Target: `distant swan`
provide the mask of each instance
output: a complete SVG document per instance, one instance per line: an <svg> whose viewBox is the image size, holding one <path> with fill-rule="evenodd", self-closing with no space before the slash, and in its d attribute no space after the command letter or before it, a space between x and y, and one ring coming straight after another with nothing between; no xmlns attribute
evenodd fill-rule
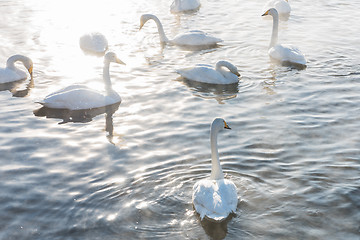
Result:
<svg viewBox="0 0 360 240"><path fill-rule="evenodd" d="M0 84L5 83L17 81L26 79L27 77L27 73L17 68L14 63L18 61L22 62L27 69L32 79L33 64L32 60L29 58L25 56L21 55L14 55L10 57L9 57L6 64L6 68L0 68Z"/></svg>
<svg viewBox="0 0 360 240"><path fill-rule="evenodd" d="M234 183L228 179L224 179L224 177L220 163L217 144L217 134L222 129L231 129L222 118L217 118L212 121L210 135L211 145L212 167L210 179L203 179L197 182L193 187L193 192L192 199L195 209L200 215L202 221L204 217L214 221L223 221L232 213L236 211L238 199L237 194L237 189Z"/></svg>
<svg viewBox="0 0 360 240"><path fill-rule="evenodd" d="M170 11L173 13L176 13L190 11L194 11L198 9L199 9L200 5L200 1L198 0L174 0L170 7Z"/></svg>
<svg viewBox="0 0 360 240"><path fill-rule="evenodd" d="M93 53L96 54L104 54L106 50L107 52L108 46L108 42L105 36L102 34L98 32L94 32L92 33L84 34L84 35L80 37L79 44L81 49L87 52Z"/></svg>
<svg viewBox="0 0 360 240"><path fill-rule="evenodd" d="M176 70L178 74L185 78L189 80L205 83L212 84L229 84L238 83L240 74L235 66L229 62L225 61L218 61L216 64L215 69L209 65L199 64L192 68L188 68ZM222 69L226 67L229 71Z"/></svg>
<svg viewBox="0 0 360 240"><path fill-rule="evenodd" d="M305 67L306 65L306 61L305 57L301 52L300 50L295 47L291 45L279 44L277 44L278 34L278 30L279 18L277 10L275 8L271 8L265 12L262 16L271 15L273 18L273 24L272 35L268 53L271 58L282 63L282 64L289 65L293 65L301 67Z"/></svg>
<svg viewBox="0 0 360 240"><path fill-rule="evenodd" d="M106 106L121 102L121 98L112 88L109 71L110 62L113 62L121 64L125 64L121 60L117 58L116 54L112 52L107 52L104 58L103 78L105 85L106 95L82 85L72 85L55 92L47 96L42 101L38 102L48 108L64 109L77 110L97 108Z"/></svg>
<svg viewBox="0 0 360 240"><path fill-rule="evenodd" d="M271 8L275 8L278 11L279 15L289 15L291 11L291 8L289 3L288 0L271 0L267 2L264 7L264 11L265 11Z"/></svg>
<svg viewBox="0 0 360 240"><path fill-rule="evenodd" d="M180 34L176 36L173 40L169 40L166 36L162 25L160 21L155 15L149 14L145 14L141 16L140 21L140 29L142 28L147 21L151 19L154 20L157 25L158 30L160 37L160 42L163 44L172 44L180 46L189 47L198 47L205 46L210 48L213 47L217 46L218 42L219 43L223 41L221 39L210 36L205 33L201 31L195 30Z"/></svg>

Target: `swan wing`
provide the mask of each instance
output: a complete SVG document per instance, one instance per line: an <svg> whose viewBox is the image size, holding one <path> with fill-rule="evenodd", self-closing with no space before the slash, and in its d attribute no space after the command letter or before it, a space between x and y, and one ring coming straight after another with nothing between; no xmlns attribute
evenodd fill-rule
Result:
<svg viewBox="0 0 360 240"><path fill-rule="evenodd" d="M229 214L236 211L237 201L237 193L235 185L231 181L223 179L224 180L213 180L203 179L196 183L193 188L193 202L195 209L200 215L202 220L206 215L206 217L216 221L222 221L226 219Z"/></svg>
<svg viewBox="0 0 360 240"><path fill-rule="evenodd" d="M287 62L299 64L304 65L306 65L306 61L305 57L298 48L295 47L291 45L279 44L269 49L269 55L274 59L283 62Z"/></svg>
<svg viewBox="0 0 360 240"><path fill-rule="evenodd" d="M218 43L222 42L222 40L218 38L209 35L201 31L195 30L189 32L177 35L172 41L174 44L188 46L186 45L196 46L200 46L215 45Z"/></svg>
<svg viewBox="0 0 360 240"><path fill-rule="evenodd" d="M7 68L0 68L0 84L5 83L17 81L22 80L27 78L27 74L24 72L20 70L14 70Z"/></svg>
<svg viewBox="0 0 360 240"><path fill-rule="evenodd" d="M222 74L215 70L211 67L206 65L197 65L196 67L190 68L181 69L177 70L177 73L181 75L183 77L189 80L205 83L212 84L223 84L227 81L226 80Z"/></svg>
<svg viewBox="0 0 360 240"><path fill-rule="evenodd" d="M77 88L66 91L63 91L56 94L51 94L44 99L44 100L39 103L49 108L66 109L75 110L88 109L102 107L116 103L121 101L121 97L116 94L110 96L106 96L94 90L86 88Z"/></svg>

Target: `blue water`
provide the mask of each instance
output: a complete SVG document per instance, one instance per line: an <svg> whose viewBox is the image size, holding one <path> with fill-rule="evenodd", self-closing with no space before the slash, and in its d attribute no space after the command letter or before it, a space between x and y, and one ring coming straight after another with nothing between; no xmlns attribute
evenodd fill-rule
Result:
<svg viewBox="0 0 360 240"><path fill-rule="evenodd" d="M4 66L9 56L19 53L30 57L34 63L34 82L24 81L16 89L22 97L16 97L4 87L0 93L0 239L252 239L360 239L360 28L359 1L290 1L292 12L288 20L280 22L279 41L297 46L306 56L308 62L307 69L299 70L273 64L267 55L272 23L271 19L261 17L264 1L227 1L203 0L198 12L182 15L170 14L170 1L161 0L115 1L111 0L95 2L77 1L0 1L0 64ZM65 121L60 116L47 117L35 116L34 112L41 107L35 101L60 88L75 83L81 83L102 90L102 58L84 54L79 47L79 37L87 31L100 31L108 38L110 50L128 65L111 65L110 69L113 87L123 99L117 110L95 113L82 121ZM236 215L224 224L213 224L200 221L193 209L191 200L192 188L196 181L210 176L210 124L214 117L223 117L233 130L220 132L218 140L221 163L226 177L234 182L238 189L239 200ZM238 87L227 89L196 85L178 78L175 69L202 63L214 65L219 60L228 60L237 66L242 76ZM139 20L142 13L152 13L159 17L169 38L189 29L202 30L225 40L220 48L192 52L173 46L161 48L155 24L149 22L139 32Z"/></svg>

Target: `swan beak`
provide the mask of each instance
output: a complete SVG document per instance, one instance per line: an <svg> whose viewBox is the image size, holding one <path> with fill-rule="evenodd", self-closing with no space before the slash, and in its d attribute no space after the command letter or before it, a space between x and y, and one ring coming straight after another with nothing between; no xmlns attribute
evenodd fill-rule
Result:
<svg viewBox="0 0 360 240"><path fill-rule="evenodd" d="M241 76L239 72L235 72L237 73L235 75L239 77Z"/></svg>
<svg viewBox="0 0 360 240"><path fill-rule="evenodd" d="M118 58L116 59L116 63L126 65L125 63Z"/></svg>
<svg viewBox="0 0 360 240"><path fill-rule="evenodd" d="M224 122L224 128L227 129L231 129L225 121Z"/></svg>
<svg viewBox="0 0 360 240"><path fill-rule="evenodd" d="M265 16L269 14L269 10L268 10L263 14L261 15L264 16Z"/></svg>
<svg viewBox="0 0 360 240"><path fill-rule="evenodd" d="M28 70L31 77L32 79L33 73L33 67L31 66Z"/></svg>
<svg viewBox="0 0 360 240"><path fill-rule="evenodd" d="M139 32L141 30L144 25L144 23L142 22L140 22Z"/></svg>

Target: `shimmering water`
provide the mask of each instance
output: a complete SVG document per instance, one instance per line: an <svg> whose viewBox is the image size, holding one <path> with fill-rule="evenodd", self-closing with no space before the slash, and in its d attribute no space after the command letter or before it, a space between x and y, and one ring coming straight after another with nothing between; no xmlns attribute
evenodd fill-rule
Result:
<svg viewBox="0 0 360 240"><path fill-rule="evenodd" d="M2 0L0 4L0 62L3 66L9 56L19 53L29 56L34 61L34 83L26 81L16 88L22 97L16 97L2 86L0 96L0 239L274 239L360 239L360 28L359 1L291 1L292 13L288 21L280 21L280 41L298 46L307 57L308 67L302 71L272 64L267 54L271 31L272 20L261 17L264 0L232 1L203 0L199 12L186 15L174 15L169 12L170 0L106 1L72 1ZM108 37L110 47L127 65L110 65L114 89L121 95L123 102L111 111L96 112L83 122L71 121L66 123L60 118L35 116L33 112L40 107L35 101L61 87L74 83L82 83L102 89L102 59L84 54L78 46L79 37L87 31L99 31ZM233 130L220 133L218 141L221 161L225 175L237 185L240 198L235 216L226 223L220 224L201 223L193 210L191 200L192 186L198 180L210 175L209 125L216 116L225 118ZM229 60L238 67L242 75L239 85L228 90L196 85L178 79L175 69L202 63L214 64L219 60ZM142 13L153 13L159 17L169 38L188 29L202 30L225 40L221 48L192 52L170 46L161 49L155 24L149 21L139 33L139 18Z"/></svg>

